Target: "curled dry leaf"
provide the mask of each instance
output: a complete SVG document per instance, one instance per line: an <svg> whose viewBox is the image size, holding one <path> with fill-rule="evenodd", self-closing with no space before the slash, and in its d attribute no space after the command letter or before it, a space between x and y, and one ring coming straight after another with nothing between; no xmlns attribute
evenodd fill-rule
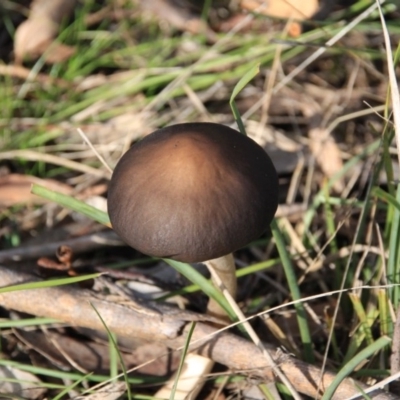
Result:
<svg viewBox="0 0 400 400"><path fill-rule="evenodd" d="M17 204L25 203L43 203L45 200L31 193L31 188L32 184L37 184L46 187L46 188L58 191L64 194L71 194L73 189L69 186L53 180L47 179L43 179L28 175L14 174L10 174L5 176L0 177L0 207L10 207Z"/></svg>
<svg viewBox="0 0 400 400"><path fill-rule="evenodd" d="M14 45L15 60L17 64L21 64L24 58L36 58L42 56L45 52L46 62L51 63L64 61L74 53L74 48L53 41L58 33L61 22L71 14L76 4L76 0L34 0L31 6L31 12L29 18L25 21L17 28L15 36Z"/></svg>

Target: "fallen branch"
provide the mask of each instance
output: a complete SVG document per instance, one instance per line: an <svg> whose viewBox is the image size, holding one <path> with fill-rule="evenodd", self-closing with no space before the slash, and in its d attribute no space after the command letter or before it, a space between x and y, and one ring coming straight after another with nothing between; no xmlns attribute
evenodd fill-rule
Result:
<svg viewBox="0 0 400 400"><path fill-rule="evenodd" d="M153 341L160 341L173 349L177 349L184 345L190 319L200 321L204 319L202 315L163 306L163 314L151 313L130 308L122 304L117 304L97 297L89 290L66 286L0 293L0 306L39 316L51 317L70 324L104 331L103 323L98 317L94 309L100 314L110 330L118 335ZM196 348L196 352L241 373L270 381L274 379L273 373L260 350L253 343L225 331L221 332L204 322L198 322L192 338L192 350ZM316 392L321 372L319 368L295 359L289 355L284 355L276 348L270 345L266 345L283 372L289 379L297 391L314 398L321 398ZM0 267L0 281L3 287L40 280L32 275ZM349 378L344 380L335 393L333 400L341 400L353 396L361 399L360 388L366 390L368 386ZM400 400L399 396L377 390L368 394L372 398L376 400ZM320 387L322 391L329 386L336 375L330 372L325 372L322 376L322 383Z"/></svg>

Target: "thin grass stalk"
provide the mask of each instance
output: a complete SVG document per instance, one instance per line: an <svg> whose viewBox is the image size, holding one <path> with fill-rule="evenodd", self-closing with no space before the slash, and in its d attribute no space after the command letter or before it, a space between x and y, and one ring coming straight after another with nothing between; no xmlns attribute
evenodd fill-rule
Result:
<svg viewBox="0 0 400 400"><path fill-rule="evenodd" d="M205 278L198 272L189 264L176 261L175 260L165 259L167 263L193 283L197 284L205 294L216 301L226 312L230 319L234 321L237 320L236 313L234 312L222 293L210 281Z"/></svg>
<svg viewBox="0 0 400 400"><path fill-rule="evenodd" d="M115 335L110 331L107 325L103 319L101 315L93 305L92 306L92 307L98 316L102 323L107 333L109 340L110 344L115 350L115 352L119 360L123 374L126 385L128 400L132 400L132 395L129 383L127 371L123 358L118 347L117 343L115 339ZM117 375L115 373L114 377Z"/></svg>
<svg viewBox="0 0 400 400"><path fill-rule="evenodd" d="M93 382L97 382L101 383L105 381L109 380L109 376L96 374L84 374L59 370L56 370L48 368L31 365L4 359L0 359L0 366L9 367L13 367L25 371L29 372L33 374L42 375L50 378L54 378L63 380L67 379L74 380L79 380L83 377L88 381ZM151 378L147 377L145 378L129 377L129 383L131 384L138 385L152 383L158 383L162 380L159 378Z"/></svg>
<svg viewBox="0 0 400 400"><path fill-rule="evenodd" d="M72 277L48 280L35 282L31 282L9 286L4 287L0 287L0 293L5 293L13 291L29 290L45 288L72 284L88 280L94 279L102 275L100 273L89 274L85 275Z"/></svg>
<svg viewBox="0 0 400 400"><path fill-rule="evenodd" d="M64 384L61 388L63 389L54 397L53 396L53 400L59 400L70 394L72 390L74 390L77 386L85 381L86 377L87 376L82 376L82 378L77 380L66 386Z"/></svg>
<svg viewBox="0 0 400 400"><path fill-rule="evenodd" d="M178 387L179 381L179 379L181 375L185 364L185 360L188 353L189 348L192 335L194 331L196 323L192 322L188 333L185 342L182 352L180 361L176 374L174 383L172 389L170 393L170 400L174 400L175 399L175 395ZM201 378L203 381L205 378L203 375ZM195 397L195 393L191 393L191 395ZM200 385L200 389L201 387L203 385ZM211 363L213 364L212 360Z"/></svg>
<svg viewBox="0 0 400 400"><path fill-rule="evenodd" d="M277 223L275 219L271 222L271 228L282 263L293 301L301 300L301 294L298 286L295 272L289 255L286 249L285 242ZM306 315L306 312L303 303L297 301L294 305L301 338L304 349L304 357L307 362L314 363L315 359L313 354L312 341Z"/></svg>
<svg viewBox="0 0 400 400"><path fill-rule="evenodd" d="M86 203L75 198L46 188L42 186L34 184L31 190L32 193L51 201L60 205L67 209L75 211L90 218L91 219L100 223L110 228L110 223L109 218L107 213L87 204Z"/></svg>

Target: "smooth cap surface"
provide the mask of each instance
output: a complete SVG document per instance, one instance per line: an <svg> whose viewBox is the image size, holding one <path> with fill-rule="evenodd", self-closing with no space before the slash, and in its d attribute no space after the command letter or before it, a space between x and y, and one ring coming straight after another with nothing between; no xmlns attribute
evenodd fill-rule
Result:
<svg viewBox="0 0 400 400"><path fill-rule="evenodd" d="M199 262L223 256L244 246L261 235L266 230L274 215L278 204L278 177L271 160L264 150L250 138L228 127L212 123L186 123L167 127L154 132L130 148L119 161L114 171L108 191L108 211L113 228L126 243L145 254L156 257L169 258L184 262Z"/></svg>

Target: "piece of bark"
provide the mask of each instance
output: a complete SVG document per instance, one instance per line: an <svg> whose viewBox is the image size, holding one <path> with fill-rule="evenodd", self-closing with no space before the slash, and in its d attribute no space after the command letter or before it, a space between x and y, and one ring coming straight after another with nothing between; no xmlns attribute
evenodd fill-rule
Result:
<svg viewBox="0 0 400 400"><path fill-rule="evenodd" d="M134 337L147 340L161 341L174 350L184 346L190 325L185 316L192 315L196 317L196 313L184 312L181 319L179 312L159 314L154 313L150 315L119 304L94 297L90 291L66 286L8 292L0 291L0 306L39 316L46 316L75 325L101 330L105 330L103 321L113 333L126 337ZM201 354L242 373L270 381L274 379L272 371L261 352L253 343L227 332L217 332L216 328L205 323L198 322L193 333L191 349ZM282 355L280 351L272 346L265 345L298 392L317 398L321 397L316 391L321 374L320 369L295 359L289 355ZM35 281L39 279L31 275L0 267L0 281L3 287ZM341 400L357 394L361 400L360 388L367 389L366 385L347 377L340 385L331 400ZM379 400L400 400L399 396L378 390L368 394L371 398ZM330 385L336 375L330 372L324 372L320 387L322 391ZM97 312L102 316L103 322L99 318Z"/></svg>

